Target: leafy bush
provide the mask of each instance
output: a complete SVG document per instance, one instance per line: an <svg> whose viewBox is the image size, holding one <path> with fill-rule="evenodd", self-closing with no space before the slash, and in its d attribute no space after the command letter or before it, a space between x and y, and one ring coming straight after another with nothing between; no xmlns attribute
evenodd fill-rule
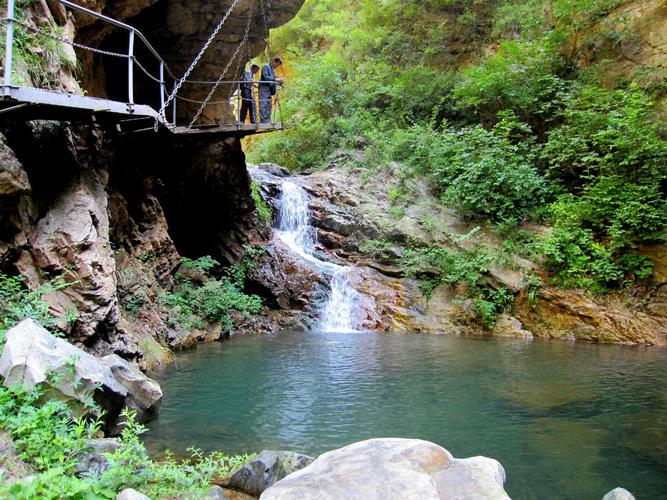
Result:
<svg viewBox="0 0 667 500"><path fill-rule="evenodd" d="M509 139L505 130L506 122L501 122L496 130L488 131L479 126L465 129L446 129L440 132L423 132L422 128L414 128L412 134L403 134L403 140L397 143L394 153L396 159L413 165L416 171L427 174L444 202L467 216L484 216L497 220L509 219L522 220L530 209L544 202L547 192L547 184L530 161L535 158L538 147L530 143L513 144Z"/></svg>
<svg viewBox="0 0 667 500"><path fill-rule="evenodd" d="M0 423L0 428L9 432L21 458L41 471L56 467L64 473L72 473L77 462L76 456L84 447L84 439L92 437L99 428L98 421L88 422L82 419L74 419L68 406L63 401L51 400L44 403L39 401L42 394L39 390L27 391L19 386L7 388L0 386L0 413L3 417Z"/></svg>
<svg viewBox="0 0 667 500"><path fill-rule="evenodd" d="M171 326L178 326L187 330L205 328L206 321L221 323L225 331L230 331L234 325L230 312L237 311L246 317L259 313L262 303L261 298L255 295L250 295L243 292L245 276L253 264L253 259L262 251L251 247L245 247L245 255L240 264L228 268L223 276L218 279L213 278L209 272L220 264L209 256L202 257L195 260L184 258L182 262L184 270L195 270L207 275L206 282L196 285L188 276L176 275L176 289L161 296L161 302L169 313L167 322Z"/></svg>
<svg viewBox="0 0 667 500"><path fill-rule="evenodd" d="M169 453L166 460L159 462L152 460L140 440L140 435L147 429L136 422L134 413L125 410L123 414L125 418L124 426L117 451L105 455L111 468L101 474L92 473L80 479L72 475L79 458L86 448L85 440L94 438L99 428L98 422L74 419L70 410L64 402L51 400L43 404L39 390L29 392L20 387L0 388L0 429L8 432L12 438L22 460L36 468L38 473L30 480L23 480L9 484L0 484L0 496L4 498L18 498L22 499L41 498L47 499L114 498L119 490L132 486L154 498L172 497L181 494L196 497L203 495L214 477L228 477L233 469L252 459L252 455L227 456L221 453L203 454L197 450L192 450L188 460L178 463Z"/></svg>
<svg viewBox="0 0 667 500"><path fill-rule="evenodd" d="M474 299L474 306L477 317L482 325L486 329L491 329L496 325L497 314L507 311L514 300L514 295L505 288L494 289L492 288L481 288Z"/></svg>
<svg viewBox="0 0 667 500"><path fill-rule="evenodd" d="M494 55L486 59L479 65L474 65L464 69L452 95L457 107L463 115L487 125L492 125L496 120L497 113L504 110L511 110L522 120L529 123L537 130L543 130L545 125L551 120L558 105L559 96L565 85L563 81L553 73L555 64L552 55L537 44L528 42L504 41Z"/></svg>
<svg viewBox="0 0 667 500"><path fill-rule="evenodd" d="M271 222L273 217L273 213L264 200L261 195L259 183L252 181L251 186L251 195L255 204L260 220L267 222Z"/></svg>
<svg viewBox="0 0 667 500"><path fill-rule="evenodd" d="M0 273L0 348L3 344L6 331L24 319L32 318L56 335L62 335L56 326L57 319L49 313L49 305L41 299L45 295L57 291L72 285L59 278L47 282L32 291L27 287L23 276L10 276ZM75 311L70 311L64 319L69 322L77 318Z"/></svg>
<svg viewBox="0 0 667 500"><path fill-rule="evenodd" d="M638 184L652 184L664 182L667 177L667 142L659 136L659 122L652 117L653 101L634 84L628 88L611 91L592 86L575 86L564 98L564 109L558 114L562 125L548 132L548 140L540 154L551 177L559 181L571 191L579 185L588 183L597 175L622 178L628 182Z"/></svg>
<svg viewBox="0 0 667 500"><path fill-rule="evenodd" d="M136 421L132 412L124 412L126 421L119 440L121 446L115 451L106 455L110 467L98 479L114 491L132 487L138 489L153 498L165 498L180 495L201 495L207 488L214 476L228 477L232 470L253 458L253 455L227 456L221 453L202 454L199 450L191 449L189 459L178 463L169 452L166 458L159 462L151 460L139 436L148 430Z"/></svg>
<svg viewBox="0 0 667 500"><path fill-rule="evenodd" d="M555 273L560 283L565 286L586 288L600 293L604 292L610 287L619 286L627 280L646 280L652 273L652 264L650 260L632 252L618 254L613 251L595 239L592 231L583 228L558 226L540 242L540 249L548 268Z"/></svg>

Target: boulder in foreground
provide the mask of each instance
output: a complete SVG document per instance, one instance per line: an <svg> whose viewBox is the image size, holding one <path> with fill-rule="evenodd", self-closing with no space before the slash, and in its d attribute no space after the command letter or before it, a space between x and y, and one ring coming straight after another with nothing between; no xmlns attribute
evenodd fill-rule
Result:
<svg viewBox="0 0 667 500"><path fill-rule="evenodd" d="M4 379L4 386L21 385L29 389L38 386L45 388L47 397L67 401L76 412L87 413L91 411L84 406L94 400L105 412L105 419L111 428L116 424L116 420L124 405L137 411L139 421L146 421L157 415L162 394L159 385L122 359L113 355L101 360L63 340L56 337L32 319L26 319L8 331L5 338L5 346L0 359L0 374Z"/></svg>
<svg viewBox="0 0 667 500"><path fill-rule="evenodd" d="M503 487L505 480L505 473L501 464L496 460L480 456L466 459L456 459L446 449L427 441L412 439L386 438L363 441L323 454L310 465L288 476L267 489L261 496L260 500L337 500L343 498L362 498L366 500L421 500L464 499L505 500L510 499Z"/></svg>
<svg viewBox="0 0 667 500"><path fill-rule="evenodd" d="M617 487L606 494L603 498L603 500L635 500L635 497L627 490L621 487Z"/></svg>

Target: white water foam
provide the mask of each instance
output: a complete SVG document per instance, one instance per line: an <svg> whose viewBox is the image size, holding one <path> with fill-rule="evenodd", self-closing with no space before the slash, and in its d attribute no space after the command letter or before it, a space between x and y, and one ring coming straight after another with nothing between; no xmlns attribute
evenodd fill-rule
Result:
<svg viewBox="0 0 667 500"><path fill-rule="evenodd" d="M318 259L313 253L316 242L316 233L310 222L310 213L308 205L308 195L302 187L290 181L284 181L282 185L282 192L280 200L280 209L275 233L292 251L314 267L319 273L331 276L331 289L330 294L323 307L320 319L319 329L326 332L356 332L356 321L358 303L361 296L351 285L347 276L351 268L338 265Z"/></svg>

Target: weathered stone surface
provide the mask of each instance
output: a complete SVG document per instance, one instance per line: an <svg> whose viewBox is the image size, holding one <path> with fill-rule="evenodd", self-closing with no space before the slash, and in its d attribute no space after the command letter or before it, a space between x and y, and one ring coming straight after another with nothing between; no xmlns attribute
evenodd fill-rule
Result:
<svg viewBox="0 0 667 500"><path fill-rule="evenodd" d="M280 309L303 309L323 298L325 292L323 280L317 273L308 267L277 238L273 238L265 254L258 258L254 267L248 274L247 278L252 284L253 288L263 296L271 299Z"/></svg>
<svg viewBox="0 0 667 500"><path fill-rule="evenodd" d="M258 165L260 169L268 173L277 177L282 177L280 178L288 177L290 174L289 170L277 164L273 163L262 163Z"/></svg>
<svg viewBox="0 0 667 500"><path fill-rule="evenodd" d="M493 328L491 334L498 337L515 337L522 338L526 340L530 340L534 338L531 332L524 329L522 323L517 319L507 314L504 313L499 315Z"/></svg>
<svg viewBox="0 0 667 500"><path fill-rule="evenodd" d="M0 197L7 196L11 196L24 193L30 190L30 185L28 177L20 162L16 158L13 151L7 146L5 136L0 133Z"/></svg>
<svg viewBox="0 0 667 500"><path fill-rule="evenodd" d="M151 498L137 491L132 488L128 488L123 490L116 496L116 500L149 500Z"/></svg>
<svg viewBox="0 0 667 500"><path fill-rule="evenodd" d="M422 440L388 438L363 441L323 454L307 467L290 475L265 491L260 498L264 500L276 500L302 498L317 500L331 500L345 498L362 498L366 500L395 500L463 499L510 499L503 488L505 474L501 464L495 460L483 457L456 459L444 448Z"/></svg>
<svg viewBox="0 0 667 500"><path fill-rule="evenodd" d="M116 355L109 355L102 358L101 361L110 368L116 380L126 388L127 394L125 401L128 408L136 412L137 421L142 422L147 422L157 417L162 397L162 392L158 383L148 377L137 368L125 360Z"/></svg>
<svg viewBox="0 0 667 500"><path fill-rule="evenodd" d="M222 487L215 485L208 490L206 495L206 499L211 500L228 500L229 498Z"/></svg>
<svg viewBox="0 0 667 500"><path fill-rule="evenodd" d="M96 385L100 385L104 391L122 402L127 394L127 389L116 380L111 370L98 359L63 340L55 337L33 320L26 319L8 331L6 335L6 343L0 361L0 374L4 379L4 386L21 385L31 388L37 385L45 385L56 390L56 395L64 399L82 402L91 397L96 391Z"/></svg>
<svg viewBox="0 0 667 500"><path fill-rule="evenodd" d="M523 323L524 327L536 336L611 343L662 345L667 344L667 318L649 315L638 306L627 305L625 298L612 296L598 300L595 300L580 290L568 290L555 287L544 287L539 290L536 305L530 304L525 296L521 295L513 309L513 314Z"/></svg>
<svg viewBox="0 0 667 500"><path fill-rule="evenodd" d="M100 474L109 468L109 464L107 459L104 454L107 453L112 453L119 449L121 445L117 440L109 438L101 438L103 439L88 440L84 442L88 450L78 456L78 462L74 472L76 476L82 477L89 474Z"/></svg>
<svg viewBox="0 0 667 500"><path fill-rule="evenodd" d="M89 171L81 174L58 196L44 216L40 219L29 238L29 248L23 251L16 265L24 276L28 276L33 285L39 284L42 273L69 274L73 285L46 297L54 312L61 316L76 308L78 315L72 333L78 341L95 335L101 325L112 329L118 321L118 314L116 294L115 266L109 239L109 223L107 210L106 173Z"/></svg>
<svg viewBox="0 0 667 500"><path fill-rule="evenodd" d="M603 498L603 500L635 500L635 497L627 490L621 487L617 487L606 494Z"/></svg>
<svg viewBox="0 0 667 500"><path fill-rule="evenodd" d="M309 465L314 461L313 457L289 451L283 451L263 450L255 458L233 473L229 481L229 486L249 494L258 496L269 487L290 474Z"/></svg>

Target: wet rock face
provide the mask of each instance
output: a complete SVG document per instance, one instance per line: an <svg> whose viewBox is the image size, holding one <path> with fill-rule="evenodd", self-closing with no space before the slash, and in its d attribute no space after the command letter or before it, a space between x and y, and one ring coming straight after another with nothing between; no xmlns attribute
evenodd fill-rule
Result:
<svg viewBox="0 0 667 500"><path fill-rule="evenodd" d="M273 238L267 247L267 252L259 258L254 267L247 275L252 287L263 296L271 300L274 306L284 310L299 310L308 308L318 297L322 299L324 295L324 284L321 277L302 262L277 238Z"/></svg>
<svg viewBox="0 0 667 500"><path fill-rule="evenodd" d="M594 301L580 290L565 290L546 286L539 291L537 304L534 308L527 300L519 300L514 309L514 314L524 323L526 328L537 336L612 343L662 345L667 344L667 318L648 314L643 311L630 307L620 298L615 297Z"/></svg>

